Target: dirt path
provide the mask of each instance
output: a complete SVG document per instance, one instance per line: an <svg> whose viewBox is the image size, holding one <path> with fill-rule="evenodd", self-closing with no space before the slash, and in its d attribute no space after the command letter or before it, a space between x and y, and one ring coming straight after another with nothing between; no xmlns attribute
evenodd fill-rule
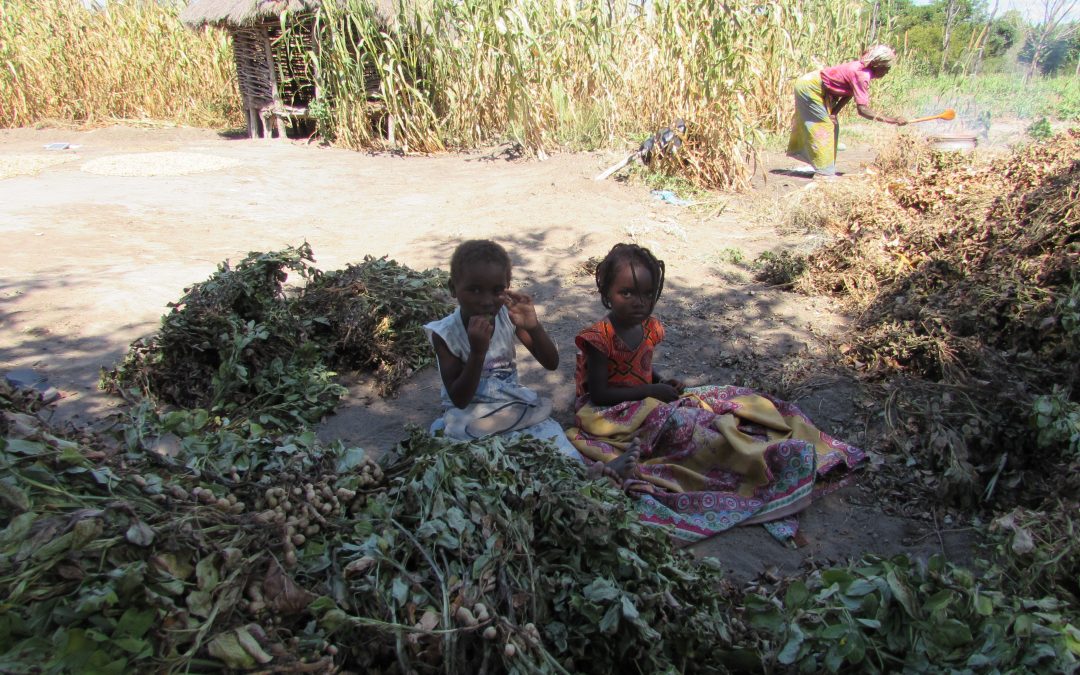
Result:
<svg viewBox="0 0 1080 675"><path fill-rule="evenodd" d="M373 156L297 143L231 140L207 130L109 128L91 131L47 130L0 130L0 230L7 244L0 279L0 372L23 366L43 373L65 396L55 407L57 420L79 424L102 418L118 403L96 390L99 367L115 364L132 340L153 331L168 302L179 298L184 287L209 276L221 260L309 241L321 270L339 269L368 255L388 256L414 268L446 266L453 246L463 238L493 238L503 243L515 258L514 285L532 294L563 356L560 369L552 374L522 360L524 382L554 394L558 418L570 422L573 373L573 334L602 313L591 278L580 273L581 264L618 242L633 239L652 248L667 263L668 281L657 313L668 327L668 339L658 357L658 367L694 383L737 383L762 362L779 368L793 352L819 349L818 336L845 329L829 300L798 297L756 284L744 270L725 261L733 250L749 261L763 251L806 245L805 235L779 235L773 224L756 218L761 203L806 186L808 180L774 174L749 197L719 196L710 209L683 208L656 201L642 185L590 179L616 157L615 153L558 155L545 162L494 160L479 154L430 157ZM948 547L950 542L928 535L925 524L884 515L856 486L832 496L804 515L802 530L807 545L786 551L759 528L743 528L699 546L746 578L771 565L788 572L809 561L840 560L864 551L924 554ZM393 400L378 399L363 375L347 377L351 394L319 433L377 451L403 438L405 423L427 425L439 411L437 375L430 369L417 374ZM824 429L859 444L863 427L850 385L820 377L794 400ZM840 168L854 169L871 154L855 151L844 155ZM213 162L225 168L182 175L147 175L208 167ZM60 140L79 148L47 152L42 146ZM769 155L765 168L790 166L790 161ZM148 166L139 166L140 155L159 152ZM10 176L20 168L37 173Z"/></svg>

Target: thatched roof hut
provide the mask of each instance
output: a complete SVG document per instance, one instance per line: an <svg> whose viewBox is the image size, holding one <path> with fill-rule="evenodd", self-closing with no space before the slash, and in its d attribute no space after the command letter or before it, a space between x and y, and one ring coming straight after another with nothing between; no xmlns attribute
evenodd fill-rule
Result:
<svg viewBox="0 0 1080 675"><path fill-rule="evenodd" d="M239 86L250 136L272 137L275 127L279 138L286 138L285 120L296 122L310 119L308 108L318 97L315 73L309 71L311 65L304 55L318 49L318 38L314 33L314 17L321 8L322 0L191 0L180 15L182 22L194 29L210 26L227 29L232 36ZM404 0L367 0L376 20L386 28L396 25L398 8ZM368 92L377 92L380 86L379 77L372 66L365 69L365 87ZM290 18L287 41L283 40L281 18L286 12ZM393 121L391 117L388 121L389 136L393 140Z"/></svg>
<svg viewBox="0 0 1080 675"><path fill-rule="evenodd" d="M214 25L243 26L269 19L276 19L286 11L292 14L317 11L321 5L321 0L190 0L189 4L181 13L181 21L194 28L209 24ZM375 11L376 15L388 24L393 23L399 3L395 0L370 0L370 5Z"/></svg>
<svg viewBox="0 0 1080 675"><path fill-rule="evenodd" d="M321 4L321 0L192 0L182 11L180 17L185 24L194 28L210 25L233 27L251 26L269 20L276 20L285 12L296 14L308 13L317 11Z"/></svg>
<svg viewBox="0 0 1080 675"><path fill-rule="evenodd" d="M232 37L239 87L249 135L272 137L275 127L279 138L286 138L285 120L295 123L309 119L308 107L318 96L314 76L304 55L318 46L313 30L313 16L320 9L321 0L192 0L181 12L180 17L185 24L194 29L211 26L227 29ZM289 33L292 49L282 40L281 15L286 12L292 17Z"/></svg>

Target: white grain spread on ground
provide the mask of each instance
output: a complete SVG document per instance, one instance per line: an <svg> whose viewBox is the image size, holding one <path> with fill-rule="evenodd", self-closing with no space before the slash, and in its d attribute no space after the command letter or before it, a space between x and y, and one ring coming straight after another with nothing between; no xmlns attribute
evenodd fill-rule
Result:
<svg viewBox="0 0 1080 675"><path fill-rule="evenodd" d="M146 153L112 155L86 162L81 168L85 172L100 175L123 176L171 176L210 172L239 165L239 160L213 155L183 152L150 152Z"/></svg>
<svg viewBox="0 0 1080 675"><path fill-rule="evenodd" d="M77 157L72 154L48 153L32 153L30 154L6 154L0 155L0 179L8 178L21 175L35 175L44 169L54 165L67 162Z"/></svg>

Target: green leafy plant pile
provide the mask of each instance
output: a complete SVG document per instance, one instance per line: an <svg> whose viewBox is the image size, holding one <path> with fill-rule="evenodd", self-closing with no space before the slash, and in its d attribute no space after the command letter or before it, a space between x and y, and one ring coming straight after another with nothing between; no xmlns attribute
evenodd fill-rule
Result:
<svg viewBox="0 0 1080 675"><path fill-rule="evenodd" d="M868 558L849 569L829 569L788 585L781 604L761 595L748 596L746 610L752 624L778 638L772 664L808 672L853 672L876 673L899 672L941 673L962 672L1023 672L1046 673L1074 672L1080 652L1080 630L1071 624L1066 604L1050 596L1034 601L1002 592L1000 575L978 577L936 556L924 567L901 556L891 559Z"/></svg>
<svg viewBox="0 0 1080 675"><path fill-rule="evenodd" d="M163 318L159 331L134 343L120 365L102 376L103 385L119 390L135 389L157 401L187 408L204 408L220 418L252 417L260 423L281 427L315 421L334 408L344 389L333 383L318 344L309 339L309 321L291 311L284 284L291 273L303 281L318 275L309 245L276 252L250 254L234 267L225 261L208 280L192 285Z"/></svg>
<svg viewBox="0 0 1080 675"><path fill-rule="evenodd" d="M447 293L448 275L440 270L414 271L392 260L368 257L360 265L350 265L343 270L325 273L310 281L296 303L296 312L305 317L321 317L312 324L313 335L333 357L331 366L342 368L373 370L384 393L391 393L415 370L428 364L431 359L431 349L422 327L424 323L449 313L454 308Z"/></svg>
<svg viewBox="0 0 1080 675"><path fill-rule="evenodd" d="M385 469L395 477L387 491L367 505L374 532L337 556L345 577L333 595L313 604L336 643L350 645L350 661L370 670L393 664L437 672L722 672L733 638L728 614L732 609L719 590L717 573L674 550L663 532L641 524L626 495L600 481L584 482L584 468L538 440L505 441L496 439L466 444L416 433L404 447L403 456Z"/></svg>
<svg viewBox="0 0 1080 675"><path fill-rule="evenodd" d="M674 549L662 531L641 524L626 496L539 440L491 440L467 444L415 434L379 465L357 448L320 444L310 432L272 437L201 427L206 411L174 411L159 415L143 407L118 427L117 444L91 433L66 438L33 414L33 406L0 383L0 625L0 667L11 672L164 672L168 671L391 672L755 672L778 665L815 671L1070 671L1080 648L1067 605L1053 599L1023 600L1021 589L1039 596L1058 574L1076 573L1073 524L1028 511L995 525L1016 558L982 578L936 561L926 570L899 559L823 571L789 585L783 603L764 590L735 593L713 566ZM161 453L161 438L173 433L179 440L171 452Z"/></svg>
<svg viewBox="0 0 1080 675"><path fill-rule="evenodd" d="M586 481L583 468L540 441L459 443L415 433L394 461L380 467L355 448L320 445L312 434L237 438L230 430L197 428L206 411L138 414L121 427L119 448L94 435L71 440L57 435L4 391L0 528L0 664L17 671L116 672L222 668L325 672L336 665L370 673L437 668L443 672L610 672L637 663L651 672L720 672L732 635L717 572L674 550L663 533L640 524L626 496L601 481ZM159 439L171 429L182 436L173 453L159 454Z"/></svg>
<svg viewBox="0 0 1080 675"><path fill-rule="evenodd" d="M313 266L312 250L307 244L275 252L250 254L234 267L226 262L206 281L191 286L163 319L157 334L134 342L125 358L111 371L102 373L102 386L184 408L207 410L218 425L250 421L269 428L286 429L312 423L333 410L345 389L333 381L332 367L373 368L385 392L393 389L410 371L431 361L431 350L423 339L421 324L449 312L443 272L431 271L418 273L391 261L370 258L341 272L322 273ZM284 284L289 278L307 284L289 291Z"/></svg>
<svg viewBox="0 0 1080 675"><path fill-rule="evenodd" d="M385 482L381 469L358 449L320 445L311 434L248 441L249 465L230 477L191 468L186 444L170 457L150 451L152 423L141 433L124 434L128 441L119 453L100 436L69 438L54 433L4 386L0 385L0 464L0 595L0 668L12 672L163 672L172 670L273 667L284 673L331 670L336 650L311 622L308 605L316 595L302 584L324 588L336 545L368 534L361 514L370 496ZM212 454L215 441L237 442L220 434L200 438Z"/></svg>
<svg viewBox="0 0 1080 675"><path fill-rule="evenodd" d="M1069 486L1060 480L1074 454L1067 439L1047 447L1050 432L1033 433L1029 421L1037 397L1055 390L1074 404L1080 396L1080 338L1076 289L1080 283L1080 129L1017 149L1007 159L934 161L926 152L891 153L908 161L859 184L843 218L831 223L834 239L812 254L796 286L800 290L836 293L848 298L860 318L840 350L870 381L882 384L892 443L928 469L944 477L943 493L960 502L979 495L1014 503L1040 504L1044 496Z"/></svg>

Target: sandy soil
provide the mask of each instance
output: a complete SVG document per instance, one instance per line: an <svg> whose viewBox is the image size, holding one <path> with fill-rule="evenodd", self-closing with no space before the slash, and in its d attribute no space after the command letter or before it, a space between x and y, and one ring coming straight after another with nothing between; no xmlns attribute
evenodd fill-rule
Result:
<svg viewBox="0 0 1080 675"><path fill-rule="evenodd" d="M582 263L620 241L633 240L651 247L667 263L668 279L657 313L668 327L668 339L658 357L658 368L693 383L747 383L765 368L780 373L798 352L821 353L820 337L845 330L845 320L828 299L797 296L757 284L745 269L729 262L733 250L749 261L763 251L805 247L814 242L803 233L779 233L768 208L812 181L766 170L793 166L790 160L768 153L752 194L711 196L707 207L685 208L654 199L643 185L614 179L596 183L591 177L618 159L618 153L562 154L543 162L505 160L494 153L429 157L368 155L292 142L230 139L208 130L112 128L85 131L48 129L0 131L0 230L7 246L0 274L0 372L25 366L43 373L65 396L52 408L55 421L84 425L102 419L120 403L96 390L99 369L116 363L131 341L154 330L167 302L177 299L185 286L210 276L219 261L308 241L323 270L338 269L367 255L385 255L415 268L446 266L454 245L463 238L494 238L506 246L515 260L514 285L532 295L564 358L553 374L522 358L524 382L553 395L559 420L572 420L573 334L602 313L591 277L581 273ZM838 562L865 552L925 556L938 551L963 559L971 549L968 533L944 531L925 521L904 519L858 482L814 504L802 517L800 548L787 550L758 527L737 529L695 547L698 553L718 556L736 578L748 579L763 571L795 572L801 565ZM364 374L346 374L350 394L319 434L381 452L405 436L405 424L428 425L438 412L438 376L430 368L415 375L395 399L379 399ZM866 412L853 382L821 373L786 393L826 431L861 444ZM839 168L854 171L873 156L866 148L843 152ZM76 149L45 151L44 144L70 142Z"/></svg>

